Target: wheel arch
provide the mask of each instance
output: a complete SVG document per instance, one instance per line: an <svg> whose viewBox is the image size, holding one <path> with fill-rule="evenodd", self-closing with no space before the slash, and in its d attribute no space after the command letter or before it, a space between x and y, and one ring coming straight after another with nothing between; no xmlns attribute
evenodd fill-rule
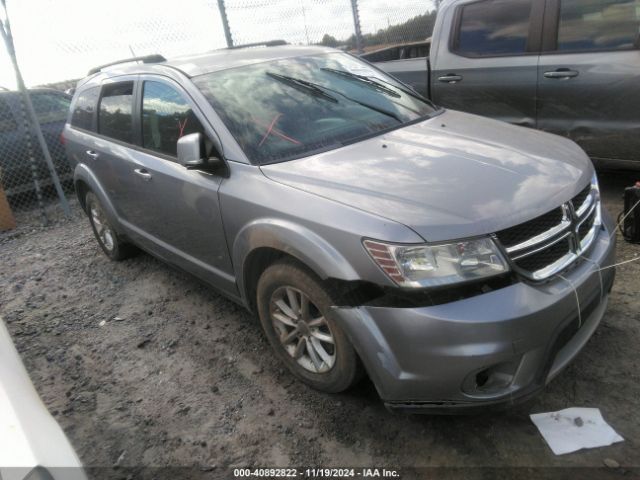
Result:
<svg viewBox="0 0 640 480"><path fill-rule="evenodd" d="M270 219L262 219L253 222L241 230L233 244L233 259L237 269L237 283L244 302L250 310L255 312L255 295L258 279L265 269L276 261L289 258L307 268L320 279L359 280L358 274L348 261L329 242L305 227L286 221Z"/></svg>
<svg viewBox="0 0 640 480"><path fill-rule="evenodd" d="M108 219L117 230L121 230L120 224L113 204L106 193L104 189L96 177L86 165L79 163L74 170L74 185L79 202L86 213L86 196L88 192L94 193L98 198L103 208Z"/></svg>

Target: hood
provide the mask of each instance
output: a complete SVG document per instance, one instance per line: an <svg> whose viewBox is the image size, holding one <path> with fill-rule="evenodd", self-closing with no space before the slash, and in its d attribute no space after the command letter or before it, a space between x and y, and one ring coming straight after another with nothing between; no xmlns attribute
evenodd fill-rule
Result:
<svg viewBox="0 0 640 480"><path fill-rule="evenodd" d="M442 241L491 233L534 218L555 208L570 199L589 183L593 172L591 161L575 143L561 137L460 112L447 111L428 120L341 148L305 158L261 167L264 174L274 181L339 202L408 226L428 241Z"/></svg>

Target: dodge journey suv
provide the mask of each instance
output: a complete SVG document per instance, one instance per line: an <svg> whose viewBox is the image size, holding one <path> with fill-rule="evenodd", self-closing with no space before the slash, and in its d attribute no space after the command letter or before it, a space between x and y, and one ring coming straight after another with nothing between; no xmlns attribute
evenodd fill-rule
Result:
<svg viewBox="0 0 640 480"><path fill-rule="evenodd" d="M601 206L597 179L590 159L571 140L437 107L416 92L360 59L332 49L314 47L262 46L222 50L168 61L157 55L96 68L78 84L64 134L78 196L104 254L121 261L139 248L189 272L256 314L276 356L303 382L326 393L344 391L366 373L389 408L416 411L458 410L511 403L535 394L579 353L602 319L614 277L614 229L611 218Z"/></svg>

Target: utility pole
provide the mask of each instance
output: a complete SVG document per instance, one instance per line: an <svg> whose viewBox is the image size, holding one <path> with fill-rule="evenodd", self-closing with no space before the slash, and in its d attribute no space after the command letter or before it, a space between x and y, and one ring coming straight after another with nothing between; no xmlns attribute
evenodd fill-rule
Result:
<svg viewBox="0 0 640 480"><path fill-rule="evenodd" d="M233 41L232 37L225 5L224 0L218 0L218 5L221 18L227 46L229 48L233 47Z"/></svg>
<svg viewBox="0 0 640 480"><path fill-rule="evenodd" d="M351 4L353 17L355 34L356 40L356 49L358 53L363 53L363 47L362 36L358 6L358 0L351 0Z"/></svg>
<svg viewBox="0 0 640 480"><path fill-rule="evenodd" d="M64 213L69 217L71 216L70 208L65 195L63 191L57 174L47 145L43 135L29 94L19 68L15 51L8 13L6 6L6 0L0 0L4 12L5 18L4 22L0 19L0 32L13 65L18 87L22 95L27 116L29 117L32 131L35 135L41 148Z"/></svg>

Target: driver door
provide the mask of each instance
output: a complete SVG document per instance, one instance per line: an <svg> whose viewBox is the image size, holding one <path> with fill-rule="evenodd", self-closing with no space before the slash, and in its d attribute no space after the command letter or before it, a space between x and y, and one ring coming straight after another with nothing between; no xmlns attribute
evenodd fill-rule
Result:
<svg viewBox="0 0 640 480"><path fill-rule="evenodd" d="M188 134L198 132L207 136L204 118L186 92L177 84L165 78L149 75L140 77L136 93L137 115L139 120L138 139L140 149L132 159L131 178L135 183L136 199L140 207L131 211L131 221L142 242L160 256L222 289L233 294L237 293L232 274L232 268L224 234L218 195L218 190L223 179L219 176L194 170L188 170L176 161L177 139Z"/></svg>

